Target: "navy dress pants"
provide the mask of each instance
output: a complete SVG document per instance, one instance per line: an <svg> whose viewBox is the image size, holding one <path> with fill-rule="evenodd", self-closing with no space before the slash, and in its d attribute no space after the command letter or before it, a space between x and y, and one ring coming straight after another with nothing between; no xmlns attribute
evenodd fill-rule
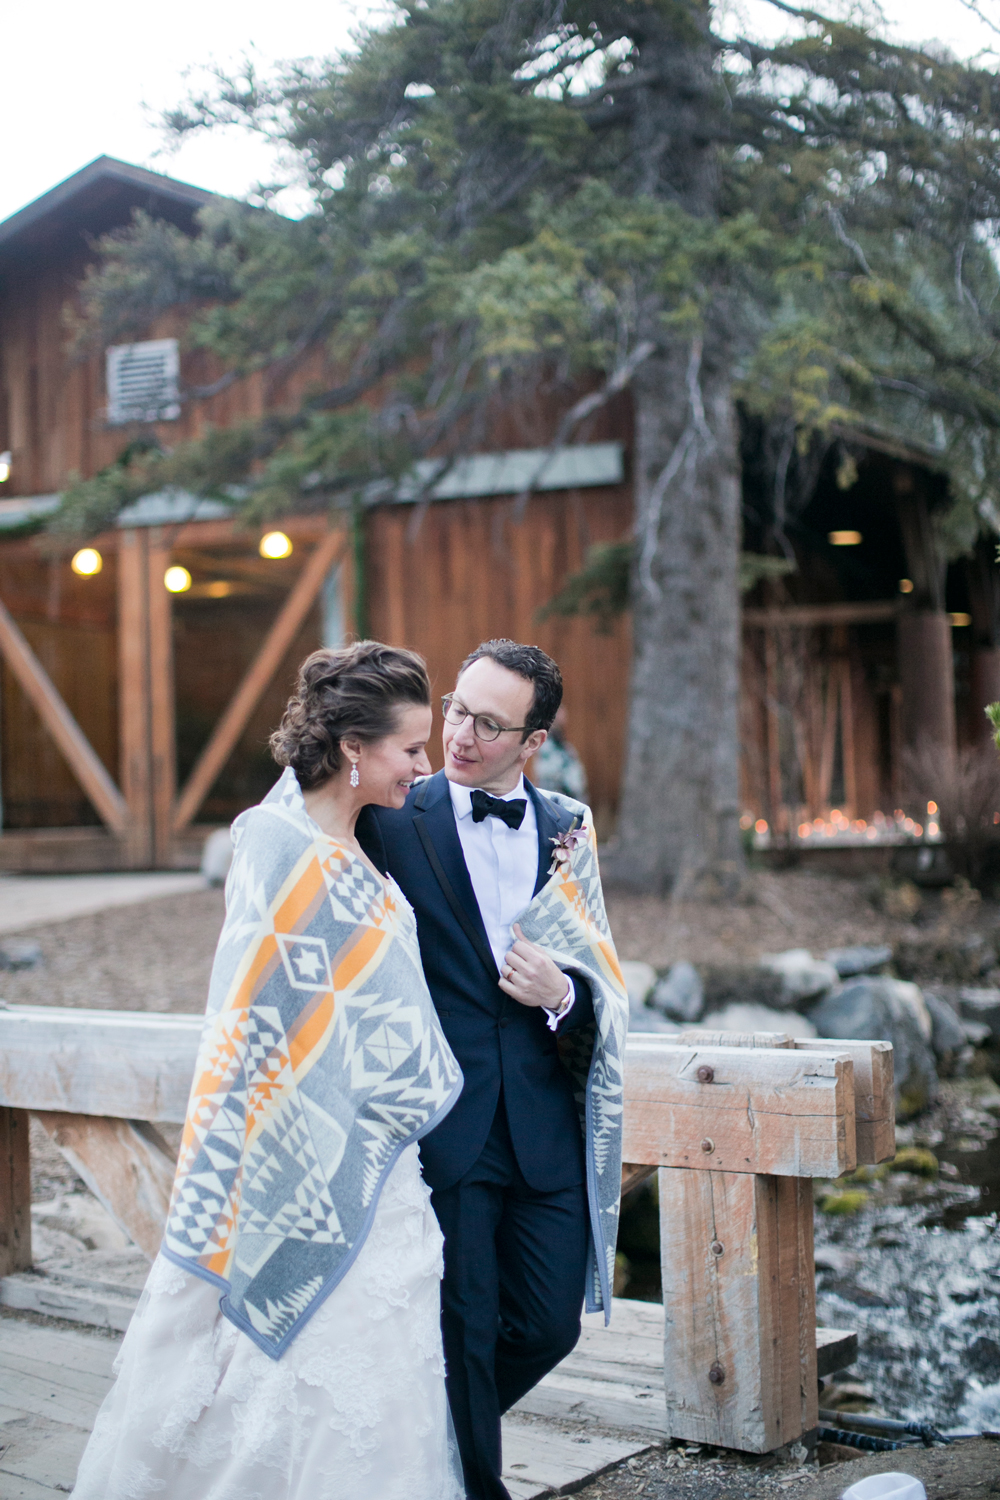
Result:
<svg viewBox="0 0 1000 1500"><path fill-rule="evenodd" d="M455 1185L432 1193L432 1203L445 1238L442 1320L448 1394L469 1500L510 1500L501 1477L500 1417L571 1351L579 1338L586 1277L588 1226L582 1142L579 1183L549 1193L531 1189L517 1165L501 1094L491 1133L477 1162Z"/></svg>

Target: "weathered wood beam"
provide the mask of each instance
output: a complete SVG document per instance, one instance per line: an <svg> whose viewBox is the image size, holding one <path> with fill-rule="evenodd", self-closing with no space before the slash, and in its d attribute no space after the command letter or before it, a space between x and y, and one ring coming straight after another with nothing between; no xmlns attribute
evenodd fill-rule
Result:
<svg viewBox="0 0 1000 1500"><path fill-rule="evenodd" d="M661 1263L665 1317L664 1371L668 1434L673 1437L763 1453L794 1440L817 1424L817 1391L811 1182L774 1176L664 1169L660 1173Z"/></svg>
<svg viewBox="0 0 1000 1500"><path fill-rule="evenodd" d="M127 1235L152 1261L159 1248L165 1224L176 1164L166 1142L152 1126L145 1121L91 1117L79 1114L39 1111L35 1115L68 1162Z"/></svg>
<svg viewBox="0 0 1000 1500"><path fill-rule="evenodd" d="M210 737L177 801L173 822L174 832L180 832L191 822L239 740L260 700L273 679L314 603L330 570L338 560L347 540L343 531L328 531L317 543L252 664Z"/></svg>
<svg viewBox="0 0 1000 1500"><path fill-rule="evenodd" d="M850 1056L831 1043L824 1052L671 1044L671 1038L647 1038L640 1034L629 1037L626 1054L623 1158L630 1163L798 1177L837 1177L857 1166L853 1066Z"/></svg>
<svg viewBox="0 0 1000 1500"><path fill-rule="evenodd" d="M0 1106L0 1277L31 1268L32 1260L30 1202L29 1116L24 1110Z"/></svg>
<svg viewBox="0 0 1000 1500"><path fill-rule="evenodd" d="M163 584L171 550L163 528L131 528L121 530L118 551L119 732L122 786L129 815L126 833L128 863L134 867L170 865L176 751L175 746L171 597Z"/></svg>
<svg viewBox="0 0 1000 1500"><path fill-rule="evenodd" d="M85 793L104 823L116 834L124 833L128 817L126 802L6 607L0 601L0 653L40 717Z"/></svg>
<svg viewBox="0 0 1000 1500"><path fill-rule="evenodd" d="M12 1006L0 1012L0 1106L125 1119L184 1123L202 1027L201 1016L67 1009L44 1006Z"/></svg>

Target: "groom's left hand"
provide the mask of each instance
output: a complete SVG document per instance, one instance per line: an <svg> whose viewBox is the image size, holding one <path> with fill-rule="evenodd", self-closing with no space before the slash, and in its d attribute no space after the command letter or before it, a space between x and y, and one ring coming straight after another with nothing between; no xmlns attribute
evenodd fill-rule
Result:
<svg viewBox="0 0 1000 1500"><path fill-rule="evenodd" d="M521 1004L531 1007L543 1007L556 1010L566 995L567 977L540 947L525 939L519 924L514 924L513 930L516 940L504 958L499 985L502 990Z"/></svg>

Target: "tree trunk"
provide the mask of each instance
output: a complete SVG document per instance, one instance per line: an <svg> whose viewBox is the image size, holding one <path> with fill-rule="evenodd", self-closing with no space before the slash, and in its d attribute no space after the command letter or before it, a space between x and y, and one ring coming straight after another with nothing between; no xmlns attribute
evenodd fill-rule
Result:
<svg viewBox="0 0 1000 1500"><path fill-rule="evenodd" d="M686 889L708 877L710 890L731 887L742 869L738 790L739 607L738 566L741 528L737 436L728 354L723 340L678 343L642 369L634 384L636 423L635 491L637 552L633 581L634 648L627 755L617 845L607 865L613 883L640 890Z"/></svg>
<svg viewBox="0 0 1000 1500"><path fill-rule="evenodd" d="M665 333L658 305L648 305L641 320L660 348L634 378L635 444L634 476L636 555L632 583L634 651L626 760L617 847L604 864L612 881L638 890L725 889L736 884L743 865L739 834L738 723L740 629L738 576L741 512L737 427L732 395L732 353L723 295L708 314L704 331L685 341ZM695 216L713 218L718 208L718 172L710 119L718 110L706 0L689 0L672 11L648 10L639 29L640 67L656 79L640 96L632 133L637 160L643 163L639 190L670 199Z"/></svg>

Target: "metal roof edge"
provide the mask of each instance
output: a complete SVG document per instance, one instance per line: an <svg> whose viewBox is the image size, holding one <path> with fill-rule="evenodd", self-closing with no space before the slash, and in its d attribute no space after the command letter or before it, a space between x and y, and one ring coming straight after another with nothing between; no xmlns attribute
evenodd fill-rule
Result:
<svg viewBox="0 0 1000 1500"><path fill-rule="evenodd" d="M22 233L87 190L93 183L108 179L144 189L193 207L200 207L220 199L221 195L103 154L4 220L0 222L0 245L12 242Z"/></svg>

